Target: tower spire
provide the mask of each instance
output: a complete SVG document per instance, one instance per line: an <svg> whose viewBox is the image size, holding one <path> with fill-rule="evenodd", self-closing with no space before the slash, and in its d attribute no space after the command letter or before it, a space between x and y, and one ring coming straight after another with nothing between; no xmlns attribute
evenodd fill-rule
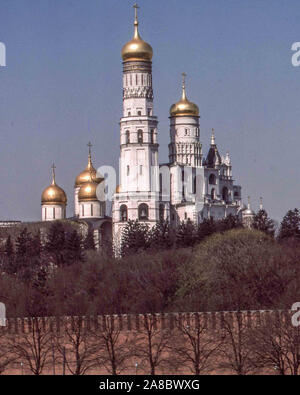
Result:
<svg viewBox="0 0 300 395"><path fill-rule="evenodd" d="M55 176L55 171L56 167L54 163L53 164L51 167L52 171L52 185L56 185Z"/></svg>
<svg viewBox="0 0 300 395"><path fill-rule="evenodd" d="M250 196L248 196L248 210L252 209L251 208L250 201Z"/></svg>
<svg viewBox="0 0 300 395"><path fill-rule="evenodd" d="M140 8L136 2L133 6L133 7L135 11L134 29L134 39L138 39L140 38L138 30L139 23L138 20L138 9Z"/></svg>
<svg viewBox="0 0 300 395"><path fill-rule="evenodd" d="M216 145L215 142L215 131L213 127L212 129L211 142L211 146L215 146Z"/></svg>

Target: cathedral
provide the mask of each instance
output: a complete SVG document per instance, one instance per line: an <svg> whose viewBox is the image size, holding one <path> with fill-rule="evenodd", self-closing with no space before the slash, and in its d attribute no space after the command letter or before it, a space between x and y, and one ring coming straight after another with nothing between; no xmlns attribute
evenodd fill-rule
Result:
<svg viewBox="0 0 300 395"><path fill-rule="evenodd" d="M152 69L153 48L139 35L139 24L137 14L138 8L135 4L134 37L122 48L123 72L123 115L120 122L120 182L113 199L112 220L114 245L120 244L123 228L128 220L138 220L152 226L161 220L168 220L171 226L177 226L180 222L190 220L197 224L205 218L222 219L229 215L237 215L243 218L243 212L248 212L248 217L254 215L250 207L246 208L242 203L241 186L234 184L231 160L228 153L223 157L218 150L214 129L211 135L211 142L207 156L203 155L200 128L199 107L188 99L186 88L186 74L183 72L182 90L180 100L171 106L169 115L170 125L169 161L159 165L158 154L158 122L154 109Z"/></svg>
<svg viewBox="0 0 300 395"><path fill-rule="evenodd" d="M93 165L90 143L87 167L76 178L74 186L74 217L69 220L82 221L94 230L96 240L110 235L116 249L120 246L123 228L129 220L137 220L147 224L151 227L161 220L167 220L174 228L183 221L192 221L197 224L204 219L222 219L229 215L239 216L247 226L251 226L251 221L254 215L249 202L247 207L242 203L241 186L235 185L232 174L232 165L229 152L222 156L217 145L214 128L212 129L210 146L207 155L204 155L201 140L199 106L188 99L186 84L186 73L183 74L180 100L171 106L169 115L170 125L169 160L165 163L159 163L158 154L158 120L155 116L152 71L153 48L140 37L137 7L135 4L134 37L122 48L123 74L123 113L120 122L120 166L119 183L112 200L112 217L106 216L106 203L101 197L105 192L105 179L98 175ZM45 189L42 195L42 221L62 220L66 218L67 197L62 188L57 185L55 177L55 166L52 167L52 184Z"/></svg>

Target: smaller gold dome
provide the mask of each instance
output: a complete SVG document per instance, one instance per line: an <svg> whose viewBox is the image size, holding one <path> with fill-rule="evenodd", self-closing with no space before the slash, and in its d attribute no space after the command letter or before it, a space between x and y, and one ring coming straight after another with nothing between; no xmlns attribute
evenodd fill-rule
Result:
<svg viewBox="0 0 300 395"><path fill-rule="evenodd" d="M120 193L121 191L121 185L118 185L116 188L116 193Z"/></svg>
<svg viewBox="0 0 300 395"><path fill-rule="evenodd" d="M89 151L88 164L84 171L78 174L78 175L75 180L75 187L79 187L90 180L90 178L94 181L99 184L103 179L102 177L98 178L97 177L97 172L95 168L93 166L91 157L91 153L90 147ZM88 146L91 147L91 146L90 142Z"/></svg>
<svg viewBox="0 0 300 395"><path fill-rule="evenodd" d="M41 201L42 205L48 204L49 205L57 205L55 204L62 205L66 205L67 203L67 197L65 191L56 184L55 179L55 167L53 164L52 171L53 177L52 184L45 189L42 194Z"/></svg>
<svg viewBox="0 0 300 395"><path fill-rule="evenodd" d="M182 92L182 96L181 100L171 106L170 111L170 117L189 116L194 116L198 117L199 115L199 108L196 104L189 101L186 96L185 77L185 73L183 73L183 81Z"/></svg>
<svg viewBox="0 0 300 395"><path fill-rule="evenodd" d="M134 36L132 40L125 44L122 50L122 58L124 62L131 61L139 60L146 61L151 61L153 56L153 50L150 44L142 40L139 34L138 27L139 24L137 18L137 11L138 7L134 5L135 11L134 34Z"/></svg>
<svg viewBox="0 0 300 395"><path fill-rule="evenodd" d="M90 179L90 181L86 182L85 183L81 185L78 196L79 202L86 201L93 201L98 200L97 195L97 188L99 184L96 182Z"/></svg>

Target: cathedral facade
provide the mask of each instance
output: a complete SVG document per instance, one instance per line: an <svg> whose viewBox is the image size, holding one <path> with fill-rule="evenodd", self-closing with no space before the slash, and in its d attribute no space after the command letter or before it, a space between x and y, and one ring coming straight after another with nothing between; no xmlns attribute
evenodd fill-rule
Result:
<svg viewBox="0 0 300 395"><path fill-rule="evenodd" d="M158 164L158 122L154 109L152 70L153 51L151 46L141 39L138 28L137 7L135 5L134 37L122 48L123 72L123 113L120 123L120 182L113 199L112 213L113 235L115 245L119 245L122 237L122 231L128 220L136 220L146 223L151 227L161 220L167 220L173 226L177 226L180 222L190 220L197 224L206 218L221 219L231 214L241 216L245 208L242 202L241 187L234 184L231 161L229 153L222 157L217 146L214 130L212 130L210 147L206 156L204 156L201 140L199 107L187 98L185 73L183 73L182 93L180 100L171 106L169 115L170 125L169 162Z"/></svg>

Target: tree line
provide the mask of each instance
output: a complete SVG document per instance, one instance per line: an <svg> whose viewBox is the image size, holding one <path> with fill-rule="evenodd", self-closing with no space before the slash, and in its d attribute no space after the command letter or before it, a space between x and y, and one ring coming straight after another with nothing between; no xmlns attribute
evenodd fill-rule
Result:
<svg viewBox="0 0 300 395"><path fill-rule="evenodd" d="M61 322L59 331L51 328L50 319L33 318L27 322L32 330L12 335L0 329L0 374L11 368L17 371L23 369L25 374L41 375L45 373L58 374L84 375L90 373L118 375L123 374L191 374L196 375L216 373L223 373L240 375L259 374L298 375L300 371L300 329L291 326L291 316L289 312L274 311L261 313L250 320L246 313L236 312L223 315L222 325L214 330L208 327L206 322L193 313L188 319L186 314L173 315L172 325L157 325L157 316L149 314L141 317L138 331L123 331L113 323L112 317L70 317Z"/></svg>

